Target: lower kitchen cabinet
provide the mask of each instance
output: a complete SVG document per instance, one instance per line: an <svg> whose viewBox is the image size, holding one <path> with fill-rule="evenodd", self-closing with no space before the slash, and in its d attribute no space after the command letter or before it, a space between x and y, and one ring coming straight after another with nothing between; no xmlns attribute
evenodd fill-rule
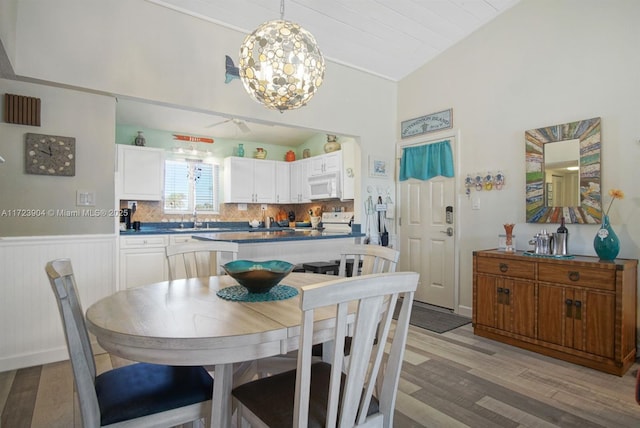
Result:
<svg viewBox="0 0 640 428"><path fill-rule="evenodd" d="M620 376L624 374L636 359L636 304L637 260L617 259L613 262L601 262L595 257L577 256L571 259L542 258L518 253L510 254L496 250L474 251L473 260L473 322L475 334Z"/></svg>
<svg viewBox="0 0 640 428"><path fill-rule="evenodd" d="M120 237L120 244L119 271L119 289L125 289L168 280L168 264L166 258L167 235L149 235L145 237Z"/></svg>

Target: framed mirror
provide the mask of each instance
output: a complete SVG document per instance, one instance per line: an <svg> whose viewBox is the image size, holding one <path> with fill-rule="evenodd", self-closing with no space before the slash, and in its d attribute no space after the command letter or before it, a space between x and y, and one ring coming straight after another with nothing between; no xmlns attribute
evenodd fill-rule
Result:
<svg viewBox="0 0 640 428"><path fill-rule="evenodd" d="M526 181L526 223L560 223L561 217L565 217L565 223L601 224L602 215L601 194L600 186L601 174L600 152L601 146L601 118L594 118L525 131Z"/></svg>

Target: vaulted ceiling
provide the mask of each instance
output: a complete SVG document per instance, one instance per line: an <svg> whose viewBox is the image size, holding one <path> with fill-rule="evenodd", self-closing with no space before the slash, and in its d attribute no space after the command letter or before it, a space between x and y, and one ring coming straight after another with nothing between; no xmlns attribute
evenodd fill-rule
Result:
<svg viewBox="0 0 640 428"><path fill-rule="evenodd" d="M321 50L327 59L395 81L400 80L518 2L520 0L285 0L284 18L299 24L314 35ZM248 34L263 22L280 18L280 0L148 0L148 1L239 30Z"/></svg>
<svg viewBox="0 0 640 428"><path fill-rule="evenodd" d="M326 59L393 81L399 81L521 0L285 0L284 19L298 23L313 34ZM251 132L228 118L176 110L164 106L146 105L128 100L121 100L118 109L118 124L142 124L146 127L233 139L243 139L289 145L296 145L313 135L308 131L248 122ZM280 0L146 0L161 7L165 7L250 34L262 22L280 18Z"/></svg>

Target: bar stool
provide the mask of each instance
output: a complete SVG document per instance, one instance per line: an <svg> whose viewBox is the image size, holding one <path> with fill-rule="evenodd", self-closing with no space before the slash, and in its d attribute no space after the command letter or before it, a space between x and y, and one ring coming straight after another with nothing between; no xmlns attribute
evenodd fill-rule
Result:
<svg viewBox="0 0 640 428"><path fill-rule="evenodd" d="M305 271L322 274L332 273L333 275L337 275L339 270L339 263L333 262L311 262L309 263L304 263L303 267Z"/></svg>
<svg viewBox="0 0 640 428"><path fill-rule="evenodd" d="M353 270L354 260L355 259L351 258L350 259L346 259L346 276L349 277L353 276ZM358 264L358 266L359 271L362 267L362 259L360 259ZM333 262L340 264L340 260L334 260Z"/></svg>

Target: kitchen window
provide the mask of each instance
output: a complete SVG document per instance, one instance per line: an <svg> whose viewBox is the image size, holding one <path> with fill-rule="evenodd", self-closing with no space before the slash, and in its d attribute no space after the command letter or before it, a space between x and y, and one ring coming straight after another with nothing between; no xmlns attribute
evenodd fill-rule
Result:
<svg viewBox="0 0 640 428"><path fill-rule="evenodd" d="M219 164L190 159L188 160L165 160L164 213L191 213L195 210L199 212L219 213Z"/></svg>

